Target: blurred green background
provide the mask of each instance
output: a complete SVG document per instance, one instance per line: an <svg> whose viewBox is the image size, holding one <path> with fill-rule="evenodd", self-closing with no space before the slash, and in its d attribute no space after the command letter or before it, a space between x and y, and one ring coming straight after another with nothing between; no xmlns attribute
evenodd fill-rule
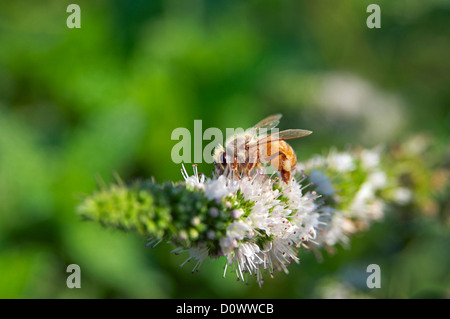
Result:
<svg viewBox="0 0 450 319"><path fill-rule="evenodd" d="M97 189L96 178L111 182L115 171L126 181L154 176L158 182L181 180L180 165L171 161L171 149L178 141L171 141L171 132L179 126L192 130L195 118L203 120L203 128L249 127L268 115L279 112L285 114L279 127L311 129L315 132L310 137L292 142L300 161L334 147L360 146L367 147L398 142L417 132L423 132L432 140L436 154L443 154L449 142L450 64L450 5L444 0L377 1L381 8L381 29L368 29L366 25L368 1L232 1L228 0L156 1L121 0L109 1L75 1L81 8L81 29L69 29L66 25L68 1L0 1L0 298L318 298L341 297L396 298L450 298L450 248L448 193L443 195L445 205L428 214L412 209L392 212L365 233L354 237L349 250L338 247L336 254L324 253L322 263L310 252L302 252L300 265L290 265L290 274L276 273L274 279L267 279L261 290L252 279L248 285L238 282L232 274L222 279L224 260L206 261L198 273L191 274L192 265L179 266L188 256L170 254L173 246L161 244L154 249L144 247L145 240L134 234L110 230L81 220L74 211L82 196ZM382 288L369 290L366 286L366 266L379 263L382 273ZM81 267L81 289L66 288L66 266L73 263ZM202 163L198 169L208 175L212 165ZM442 161L430 152L429 161Z"/></svg>

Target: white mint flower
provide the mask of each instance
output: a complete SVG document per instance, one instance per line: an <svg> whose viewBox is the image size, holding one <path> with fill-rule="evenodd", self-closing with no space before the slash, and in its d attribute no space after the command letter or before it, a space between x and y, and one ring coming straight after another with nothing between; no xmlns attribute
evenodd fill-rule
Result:
<svg viewBox="0 0 450 319"><path fill-rule="evenodd" d="M366 149L362 150L360 156L362 165L367 169L371 169L377 167L380 163L380 149L379 147L372 150L368 150Z"/></svg>
<svg viewBox="0 0 450 319"><path fill-rule="evenodd" d="M216 241L220 254L226 257L225 275L228 269L235 273L237 278L243 281L250 275L256 276L258 283L262 284L266 271L273 277L274 270L288 272L288 264L299 261L297 254L300 247L313 248L325 247L330 248L338 244L349 246L351 235L369 227L372 221L381 219L384 215L385 203L380 197L380 192L390 185L387 174L382 168L380 158L380 147L370 150L362 150L358 152L340 152L333 150L326 156L317 156L306 162L297 164L302 173L298 182L294 177L287 183L266 174L264 167L248 176L237 177L229 173L211 178L199 177L195 168L193 176L188 176L185 170L183 175L187 184L203 192L206 198L225 207L228 220L223 231L207 233L207 238ZM408 192L400 189L394 193L399 202L408 202ZM224 215L218 208L210 208L208 215L214 218ZM194 258L199 261L203 260L204 250L194 251Z"/></svg>
<svg viewBox="0 0 450 319"><path fill-rule="evenodd" d="M356 169L355 160L354 156L352 154L345 152L338 152L334 149L329 152L327 157L320 156L316 156L311 159L303 164L299 164L299 168L305 171L309 172L316 168L329 168L338 172L344 173L352 171Z"/></svg>
<svg viewBox="0 0 450 319"><path fill-rule="evenodd" d="M370 150L360 150L356 152L338 152L334 149L326 156L317 156L304 163L299 163L290 176L274 170L272 175L265 174L270 170L261 163L251 170L239 173L230 165L225 170L216 169L216 175L207 177L197 171L197 166L193 165L193 175L189 175L183 165L181 170L185 183L156 183L154 179L127 185L120 181L106 189L101 189L85 199L77 209L84 218L118 229L135 231L149 239L146 246L154 247L164 240L176 246L174 253L188 252L189 256L182 265L194 260L193 272L197 271L206 258L226 258L224 277L229 269L240 280L245 281L253 275L261 286L267 273L272 278L275 270L287 272L290 263L299 261L298 253L303 247L313 249L325 248L329 250L337 244L348 246L352 235L369 227L372 222L382 218L390 200L402 205L410 203L414 198L413 190L398 186L400 177L395 174L395 168L385 169L395 158L381 158L380 147ZM301 168L301 173L295 178L295 170Z"/></svg>
<svg viewBox="0 0 450 319"><path fill-rule="evenodd" d="M227 237L228 237L232 239L242 240L246 237L250 230L250 227L244 221L240 220L239 221L233 222L227 229Z"/></svg>
<svg viewBox="0 0 450 319"><path fill-rule="evenodd" d="M285 273L289 273L287 267L292 261L299 262L299 258L296 257L297 252L295 248L299 248L289 239L276 239L270 243L271 247L267 254L267 266L272 274L274 269L276 269L279 271L283 270Z"/></svg>
<svg viewBox="0 0 450 319"><path fill-rule="evenodd" d="M396 189L394 193L393 198L396 203L400 205L404 205L409 204L412 200L413 195L411 190L405 187L400 187Z"/></svg>
<svg viewBox="0 0 450 319"><path fill-rule="evenodd" d="M328 161L329 165L338 171L343 173L352 171L356 168L355 165L353 157L350 154L346 153L335 153L330 156L329 155Z"/></svg>
<svg viewBox="0 0 450 319"><path fill-rule="evenodd" d="M177 254L182 253L187 251L190 256L190 257L183 262L179 267L183 267L186 263L191 261L193 259L197 261L192 270L192 272L198 271L200 267L204 260L209 257L209 252L207 248L205 247L191 247L191 248L184 250L179 248L175 248L172 252Z"/></svg>
<svg viewBox="0 0 450 319"><path fill-rule="evenodd" d="M385 186L386 186L387 181L387 177L385 173L382 171L375 171L369 175L368 179L369 183L371 183L374 189L377 190L382 188Z"/></svg>
<svg viewBox="0 0 450 319"><path fill-rule="evenodd" d="M261 276L259 265L262 261L259 255L261 252L259 246L254 243L250 242L244 242L231 252L232 253L227 254L227 265L226 263L223 277L225 277L228 265L235 265L235 270L237 277L243 281L245 280L244 273L247 273L251 275L257 274L258 278Z"/></svg>
<svg viewBox="0 0 450 319"><path fill-rule="evenodd" d="M194 174L195 175L189 176L189 175L186 170L183 164L182 167L181 172L185 180L187 186L203 190L205 189L205 183L204 185L205 180L205 176L203 175L200 177L198 174L197 166L195 165L193 166Z"/></svg>
<svg viewBox="0 0 450 319"><path fill-rule="evenodd" d="M249 177L236 178L229 175L222 175L209 179L203 179L193 176L183 175L187 183L203 191L207 199L223 201L227 207L233 207L229 214L234 221L229 224L223 237L219 238L220 252L227 260L225 272L229 266L240 280L245 280L247 274L256 276L259 283L263 282L263 274L266 270L272 275L274 269L287 271L287 266L293 261L298 262L297 252L299 248L307 242L315 239L320 225L315 192L305 192L304 187L293 178L288 184L272 178L260 171ZM200 261L204 255L204 250L199 251L193 250L194 258ZM216 210L210 209L209 214L212 218L220 213ZM207 233L209 237L216 238L217 233L211 234Z"/></svg>
<svg viewBox="0 0 450 319"><path fill-rule="evenodd" d="M232 214L232 217L236 219L242 216L243 212L244 213L242 209L237 209L233 210L231 214Z"/></svg>
<svg viewBox="0 0 450 319"><path fill-rule="evenodd" d="M226 256L230 256L232 253L234 248L238 246L238 242L236 239L229 236L225 236L225 237L220 238L220 245L222 254Z"/></svg>
<svg viewBox="0 0 450 319"><path fill-rule="evenodd" d="M356 232L356 228L353 222L344 214L329 207L326 207L323 211L322 219L323 221L323 226L319 233L318 240L319 245L334 246L339 243L343 245L344 247L348 247L350 240L349 236L355 232Z"/></svg>
<svg viewBox="0 0 450 319"><path fill-rule="evenodd" d="M388 177L381 165L381 148L377 147L370 150L362 150L358 152L338 152L334 149L326 156L317 156L303 164L303 168L314 188L318 193L325 196L324 204L320 209L320 220L323 224L316 241L321 246L331 247L338 243L348 247L349 236L368 227L372 221L383 218L385 205L378 194L389 185ZM359 182L355 186L355 176Z"/></svg>
<svg viewBox="0 0 450 319"><path fill-rule="evenodd" d="M205 196L209 199L220 199L227 196L230 192L229 188L227 184L229 183L224 176L219 176L219 178L214 180L208 180L205 185Z"/></svg>

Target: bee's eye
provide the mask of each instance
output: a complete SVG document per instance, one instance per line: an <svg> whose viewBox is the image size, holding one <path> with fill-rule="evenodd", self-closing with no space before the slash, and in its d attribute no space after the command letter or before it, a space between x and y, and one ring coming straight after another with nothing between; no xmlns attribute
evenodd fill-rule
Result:
<svg viewBox="0 0 450 319"><path fill-rule="evenodd" d="M222 163L226 164L226 154L224 151L222 154Z"/></svg>

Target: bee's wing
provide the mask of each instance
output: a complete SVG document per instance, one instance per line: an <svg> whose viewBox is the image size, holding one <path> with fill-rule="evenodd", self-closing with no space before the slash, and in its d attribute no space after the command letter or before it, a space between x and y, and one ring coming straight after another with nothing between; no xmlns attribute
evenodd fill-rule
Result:
<svg viewBox="0 0 450 319"><path fill-rule="evenodd" d="M300 129L289 129L276 133L272 134L269 136L273 139L275 138L279 140L287 140L291 139L300 138L311 134L313 132L312 131Z"/></svg>
<svg viewBox="0 0 450 319"><path fill-rule="evenodd" d="M274 114L264 119L253 126L253 129L257 129L264 128L270 129L275 127L279 124L280 118L283 116L280 114Z"/></svg>
<svg viewBox="0 0 450 319"><path fill-rule="evenodd" d="M259 145L268 144L266 143L282 140L287 140L291 139L300 138L311 134L313 132L312 131L300 129L289 129L283 131L274 133L269 135L262 136L255 141L250 145L249 144L249 148L254 148L258 146Z"/></svg>
<svg viewBox="0 0 450 319"><path fill-rule="evenodd" d="M282 116L281 114L274 114L262 120L252 127L247 130L247 134L248 133L255 136L262 135L267 135L267 131L277 126L279 123Z"/></svg>

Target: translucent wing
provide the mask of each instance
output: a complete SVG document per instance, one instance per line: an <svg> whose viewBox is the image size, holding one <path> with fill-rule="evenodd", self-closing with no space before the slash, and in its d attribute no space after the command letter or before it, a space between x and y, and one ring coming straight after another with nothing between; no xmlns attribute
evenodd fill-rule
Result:
<svg viewBox="0 0 450 319"><path fill-rule="evenodd" d="M282 140L287 140L291 139L300 138L311 134L313 132L312 131L300 129L290 129L275 133L268 135L262 136L250 145L249 144L249 148L253 148L258 146L259 145L268 144L266 143Z"/></svg>
<svg viewBox="0 0 450 319"><path fill-rule="evenodd" d="M269 135L272 139L275 138L279 140L287 140L291 139L300 138L311 134L313 132L312 131L300 129L290 129Z"/></svg>
<svg viewBox="0 0 450 319"><path fill-rule="evenodd" d="M255 129L265 128L270 129L275 127L279 124L280 118L283 116L280 114L276 114L268 117L259 122L255 125L252 127Z"/></svg>

